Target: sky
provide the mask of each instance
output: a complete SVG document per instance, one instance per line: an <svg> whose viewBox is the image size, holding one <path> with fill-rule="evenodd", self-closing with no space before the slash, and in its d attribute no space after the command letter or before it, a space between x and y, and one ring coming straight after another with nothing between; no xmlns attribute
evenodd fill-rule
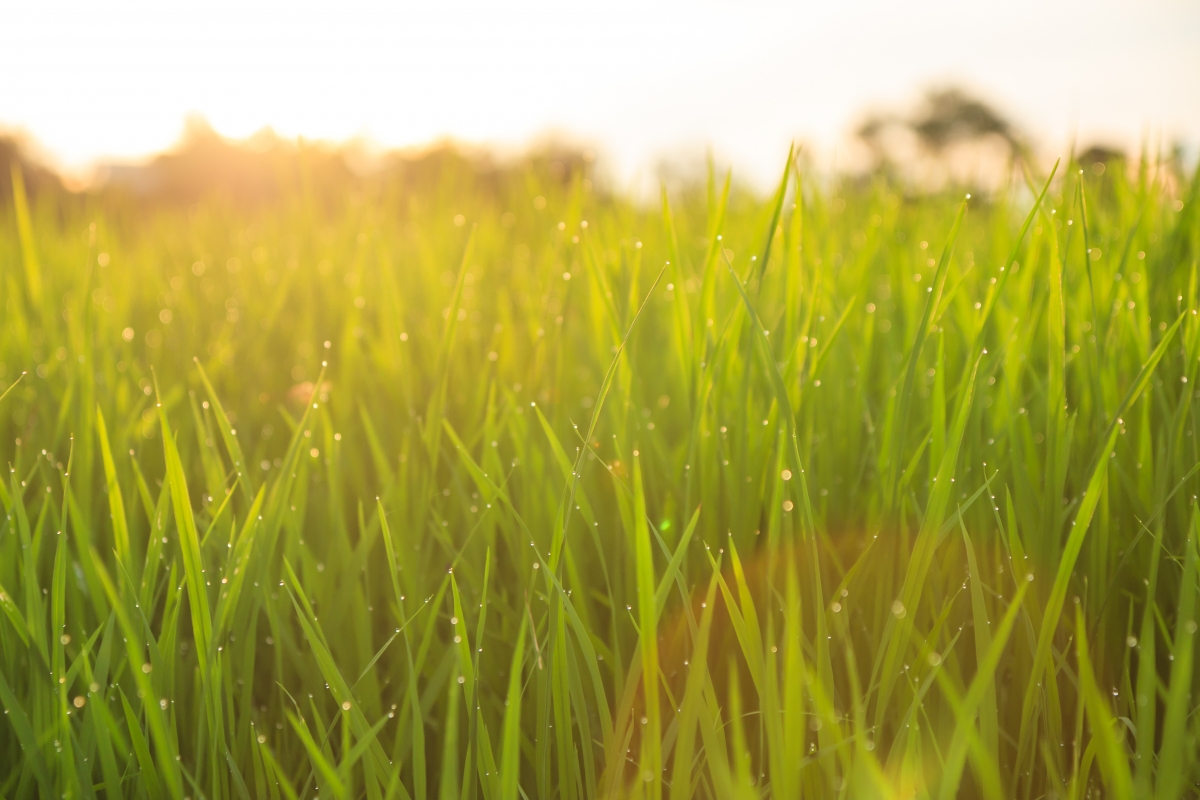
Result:
<svg viewBox="0 0 1200 800"><path fill-rule="evenodd" d="M635 176L663 161L696 161L708 148L746 178L764 183L777 171L791 140L802 141L828 166L835 166L857 122L869 108L909 108L929 86L966 86L1004 111L1048 153L1100 141L1126 147L1182 141L1194 150L1200 139L1200 3L1190 0L1008 0L1004 2L955 0L732 1L482 2L283 2L246 0L67 2L7 2L0 59L0 128L25 132L56 166L80 174L101 159L133 159L168 147L179 138L188 115L201 115L224 136L245 137L267 125L284 135L337 140L360 137L384 147L421 145L444 137L512 149L553 133L594 146L616 175Z"/></svg>

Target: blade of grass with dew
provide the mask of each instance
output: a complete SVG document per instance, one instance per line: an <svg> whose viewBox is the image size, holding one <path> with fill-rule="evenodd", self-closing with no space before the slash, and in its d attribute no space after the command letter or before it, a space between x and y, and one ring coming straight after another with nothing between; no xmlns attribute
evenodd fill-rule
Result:
<svg viewBox="0 0 1200 800"><path fill-rule="evenodd" d="M300 623L321 673L328 685L333 698L340 706L348 704L352 729L356 737L365 738L371 727L335 662L322 634L312 608L290 563L285 560L284 565L288 593L297 612ZM369 774L379 775L387 774L388 760L378 741L372 741L370 751L372 761ZM376 791L378 787L370 787L368 792Z"/></svg>
<svg viewBox="0 0 1200 800"><path fill-rule="evenodd" d="M663 763L661 749L661 710L659 698L658 613L656 602L656 584L649 530L646 518L646 503L642 478L641 459L635 451L633 460L634 518L633 540L636 565L636 580L638 601L639 641L642 658L642 685L647 723L643 727L642 745L643 761L639 766L641 778L647 783L649 800L659 800L662 795Z"/></svg>
<svg viewBox="0 0 1200 800"><path fill-rule="evenodd" d="M31 643L31 636L27 622L14 602L10 593L0 584L0 606L24 646L28 647Z"/></svg>
<svg viewBox="0 0 1200 800"><path fill-rule="evenodd" d="M338 772L328 760L320 747L313 738L304 720L289 709L287 715L288 720L303 745L314 768L319 774L323 780L325 785L335 797L342 798L346 796L346 789Z"/></svg>
<svg viewBox="0 0 1200 800"><path fill-rule="evenodd" d="M1155 788L1155 800L1173 800L1184 795L1188 773L1185 765L1195 760L1195 743L1188 734L1188 719L1193 712L1192 693L1196 624L1195 617L1196 587L1200 572L1197 568L1197 545L1200 540L1200 515L1193 509L1193 518L1185 544L1185 554L1172 647L1170 674L1166 691L1161 748L1158 760L1158 777ZM1127 782L1127 777L1123 775L1118 779Z"/></svg>
<svg viewBox="0 0 1200 800"><path fill-rule="evenodd" d="M673 756L670 790L670 800L683 800L693 796L697 784L693 771L696 730L700 716L703 712L703 691L710 678L708 671L709 645L717 586L715 571L706 592L698 628L688 663L689 667L683 695L680 705L679 730Z"/></svg>
<svg viewBox="0 0 1200 800"><path fill-rule="evenodd" d="M1157 534L1151 547L1149 568L1139 637L1137 680L1135 691L1136 723L1139 731L1152 731L1157 729L1157 687L1158 681L1154 615L1158 588L1158 573L1161 549L1161 538ZM1134 787L1137 796L1148 797L1153 793L1154 770L1154 736L1138 735L1136 743L1137 760L1135 764Z"/></svg>
<svg viewBox="0 0 1200 800"><path fill-rule="evenodd" d="M995 631L983 659L979 661L975 675L965 695L958 705L954 733L947 755L940 788L940 797L946 800L957 795L963 770L968 753L968 728L975 726L975 717L994 684L995 675L1010 634L1020 611L1025 594L1029 587L1027 583L1020 586ZM938 679L941 684L949 680L939 671Z"/></svg>
<svg viewBox="0 0 1200 800"><path fill-rule="evenodd" d="M133 568L131 556L129 532L120 486L117 477L115 463L112 457L106 426L101 409L97 406L96 410L97 420L96 430L100 445L113 530L114 545L118 560L128 568Z"/></svg>
<svg viewBox="0 0 1200 800"><path fill-rule="evenodd" d="M265 487L261 486L247 512L245 522L231 549L229 567L226 572L232 576L225 591L220 594L214 614L213 634L219 641L231 629L234 614L237 609L249 572L250 561L254 554L254 546L256 535L259 529L259 513L262 508L265 496Z"/></svg>
<svg viewBox="0 0 1200 800"><path fill-rule="evenodd" d="M575 633L575 641L582 651L591 679L595 697L602 707L607 707L607 697L597 665L596 654L587 631L575 610L572 601L551 570L547 569L544 574L556 593L562 597L564 609ZM447 424L446 429L473 478L495 496L513 516L521 528L523 535L532 543L532 535L509 496L476 464L451 428ZM605 741L611 741L612 731L610 719L605 715L599 715ZM545 567L547 562L539 556L539 565Z"/></svg>
<svg viewBox="0 0 1200 800"><path fill-rule="evenodd" d="M244 491L245 499L249 500L255 496L253 481L234 428L200 360L196 358L194 362L212 406L224 444L232 460L239 484Z"/></svg>
<svg viewBox="0 0 1200 800"><path fill-rule="evenodd" d="M176 738L171 734L159 703L153 702L154 687L149 677L153 665L143 659L140 632L141 626L136 625L130 617L126 604L122 602L97 553L92 549L91 554L97 565L100 579L109 598L126 646L126 662L142 697L152 699L141 706L148 725L157 757L156 767L140 730L132 721L128 728L136 750L138 741L142 742L139 758L144 771L149 765L151 774L161 773L161 780L165 782L168 794L174 797L182 796L182 777L178 766ZM127 721L137 719L123 692L119 688Z"/></svg>
<svg viewBox="0 0 1200 800"><path fill-rule="evenodd" d="M1044 609L1033 662L1033 677L1027 684L1022 709L1020 732L1018 744L1018 773L1027 764L1032 755L1036 703L1041 676L1045 675L1050 667L1051 645L1056 632L1072 574L1101 494L1104 490L1108 462L1121 429L1121 416L1129 409L1148 383L1185 316L1181 314L1167 331L1154 351L1142 367L1112 419L1090 468L1086 491L1076 513L1068 539L1061 555L1054 583Z"/></svg>
<svg viewBox="0 0 1200 800"><path fill-rule="evenodd" d="M166 481L171 485L171 495L191 615L192 633L195 639L203 701L206 709L208 727L215 739L209 753L213 779L222 772L221 755L227 748L225 737L224 710L221 700L221 672L214 668L216 652L212 636L212 619L205 572L195 520L183 467L164 408L160 401L157 410L163 442L166 467Z"/></svg>
<svg viewBox="0 0 1200 800"><path fill-rule="evenodd" d="M156 768L147 743L133 709L123 691L118 689L133 749L142 774L145 778L147 793L152 797L163 797Z"/></svg>
<svg viewBox="0 0 1200 800"><path fill-rule="evenodd" d="M804 467L801 460L795 414L787 389L772 353L764 327L732 265L726 256L726 265L747 314L757 334L755 338L766 370L771 379L772 388L785 425L785 436L789 442L793 473L797 476L799 498L801 505L801 539L806 540L813 555L811 588L817 620L816 643L817 648L816 667L820 679L828 684L832 684L832 667L827 646L827 622L824 611L825 601L818 561L815 557L817 552L816 529ZM722 580L722 592L728 593ZM756 657L761 658L761 648ZM753 664L750 671L755 674Z"/></svg>
<svg viewBox="0 0 1200 800"><path fill-rule="evenodd" d="M973 626L977 664L985 664L993 638L985 599L981 573L974 546L960 514L959 523L968 562ZM984 749L989 753L999 753L999 728L996 689L993 681L986 686L978 707L980 735Z"/></svg>
<svg viewBox="0 0 1200 800"><path fill-rule="evenodd" d="M895 508L895 496L898 483L902 441L908 425L909 409L914 388L918 363L928 335L933 312L938 307L945 284L949 263L967 208L965 199L960 206L947 237L947 242L939 259L916 330L914 342L908 351L903 385L898 395L896 413L892 421L892 428L886 447L888 466L891 476L885 485L885 504L889 511Z"/></svg>
<svg viewBox="0 0 1200 800"><path fill-rule="evenodd" d="M525 652L526 621L522 616L515 642L510 666L502 732L500 775L500 790L497 800L518 800L520 772L520 735L522 688L522 674Z"/></svg>
<svg viewBox="0 0 1200 800"><path fill-rule="evenodd" d="M1085 704L1092 736L1098 741L1097 756L1104 781L1112 796L1121 800L1126 800L1133 797L1133 784L1126 752L1116 734L1119 724L1109 707L1108 701L1098 687L1091 662L1082 605L1077 603L1075 617L1076 646L1081 696Z"/></svg>
<svg viewBox="0 0 1200 800"><path fill-rule="evenodd" d="M906 654L927 575L942 537L941 530L946 507L950 499L959 453L971 411L975 388L975 379L982 357L982 353L970 367L955 417L954 425L931 489L930 496L905 575L900 596L893 604L883 632L884 644L877 670L879 689L876 702L875 726L882 728L897 675L900 661Z"/></svg>
<svg viewBox="0 0 1200 800"><path fill-rule="evenodd" d="M55 679L57 693L56 714L57 720L56 755L61 774L60 782L70 795L81 796L83 791L77 770L64 769L74 761L74 738L68 712L70 706L68 681L73 682L71 675L67 674L65 649L66 641L66 570L69 547L66 542L67 533L59 530L56 540L50 591L51 610L50 618L52 664L51 676Z"/></svg>
<svg viewBox="0 0 1200 800"><path fill-rule="evenodd" d="M655 601L656 615L661 617L669 598L670 588L673 583L680 589L680 593L686 601L688 595L680 572L680 568L688 553L688 547L692 541L699 519L700 509L697 508L681 536L674 552L659 582L655 595Z"/></svg>
<svg viewBox="0 0 1200 800"><path fill-rule="evenodd" d="M53 785L50 778L38 738L26 712L12 690L2 670L0 670L0 702L4 702L5 714L9 718L38 786L42 789L43 793L48 793Z"/></svg>
<svg viewBox="0 0 1200 800"><path fill-rule="evenodd" d="M736 791L730 796L742 800L750 800L758 796L754 788L756 781L753 772L752 756L746 737L739 681L739 671L732 667L728 670L729 724L731 732L731 745L732 749L731 760L734 766L733 775L733 784Z"/></svg>
<svg viewBox="0 0 1200 800"><path fill-rule="evenodd" d="M25 623L36 652L40 657L43 664L49 665L49 655L44 626L42 604L37 577L38 572L34 555L35 548L23 497L15 471L10 477L10 496L11 502L9 517L15 517L18 537L22 552L21 560Z"/></svg>
<svg viewBox="0 0 1200 800"><path fill-rule="evenodd" d="M723 596L732 626L749 669L751 678L759 694L764 679L762 637L752 598L747 587L744 572L738 559L733 541L731 537L727 540L733 572L739 595L736 600L723 576L717 574L718 584ZM710 564L717 571L717 564L710 554Z"/></svg>

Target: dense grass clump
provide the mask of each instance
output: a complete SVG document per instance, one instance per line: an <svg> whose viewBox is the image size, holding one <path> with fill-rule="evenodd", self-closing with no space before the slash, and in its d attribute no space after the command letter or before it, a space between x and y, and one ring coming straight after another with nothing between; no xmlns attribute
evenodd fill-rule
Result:
<svg viewBox="0 0 1200 800"><path fill-rule="evenodd" d="M648 207L599 191L586 169L536 166L483 182L460 165L413 185L386 183L325 201L303 193L252 211L218 199L179 209L28 202L17 181L12 207L1 209L0 450L9 465L0 538L0 793L3 797L424 798L1177 797L1197 791L1196 649L1200 473L1196 423L1200 366L1197 181L1158 161L1030 174L990 198L909 194L890 181L808 180L790 161L777 193L764 199L716 178Z"/></svg>

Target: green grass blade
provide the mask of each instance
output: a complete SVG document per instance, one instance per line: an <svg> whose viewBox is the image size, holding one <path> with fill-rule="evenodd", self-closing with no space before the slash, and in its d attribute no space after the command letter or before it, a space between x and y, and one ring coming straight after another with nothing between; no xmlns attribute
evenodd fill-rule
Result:
<svg viewBox="0 0 1200 800"><path fill-rule="evenodd" d="M100 445L107 488L108 499L113 529L114 545L119 563L129 569L133 568L128 525L120 487L117 477L115 464L111 453L105 421L101 410L98 406L96 410L97 422L96 430Z"/></svg>
<svg viewBox="0 0 1200 800"><path fill-rule="evenodd" d="M1021 585L996 629L984 658L978 665L976 673L965 696L958 705L954 733L947 754L939 796L944 800L957 796L962 773L968 753L969 739L974 733L975 716L993 685L1000 660L1021 608L1029 584ZM939 682L944 684L948 680L940 670L937 674Z"/></svg>
<svg viewBox="0 0 1200 800"><path fill-rule="evenodd" d="M1155 800L1171 800L1183 796L1187 781L1187 764L1194 762L1195 750L1194 740L1190 740L1188 719L1194 707L1192 694L1196 625L1195 617L1196 586L1199 575L1197 568L1197 544L1200 539L1200 515L1193 511L1192 522L1187 540L1173 643L1170 673L1167 689L1161 748L1158 761L1158 778L1155 788ZM1128 781L1126 776L1122 775L1117 778L1110 778L1110 784L1115 780Z"/></svg>
<svg viewBox="0 0 1200 800"><path fill-rule="evenodd" d="M223 441L233 463L238 483L243 489L246 500L251 500L256 494L251 473L248 467L235 430L199 358L194 361L212 406Z"/></svg>
<svg viewBox="0 0 1200 800"><path fill-rule="evenodd" d="M517 800L519 793L520 763L520 740L522 685L522 670L524 661L526 626L525 617L521 617L509 671L509 678L504 711L500 769L500 791L497 800Z"/></svg>
<svg viewBox="0 0 1200 800"><path fill-rule="evenodd" d="M1131 386L1107 430L1102 445L1092 463L1085 493L1076 513L1066 544L1063 549L1054 583L1044 609L1033 664L1033 676L1044 675L1050 666L1051 646L1065 601L1069 583L1087 533L1104 488L1109 458L1115 447L1121 424L1121 418L1147 384L1184 317L1182 313L1167 331ZM1025 764L1032 754L1033 734L1032 726L1040 682L1035 677L1027 685L1022 710L1020 736L1018 748L1018 765Z"/></svg>
<svg viewBox="0 0 1200 800"><path fill-rule="evenodd" d="M663 760L661 750L662 725L658 678L659 672L658 643L658 609L656 603L656 583L642 478L641 460L635 450L633 462L634 516L633 544L635 554L638 604L639 638L642 661L643 691L647 723L643 727L641 773L648 778L647 787L649 800L658 800L662 795Z"/></svg>
<svg viewBox="0 0 1200 800"><path fill-rule="evenodd" d="M977 664L986 664L993 637L988 617L981 572L974 546L960 517L960 526L968 561L973 626ZM996 692L994 682L988 684L979 705L979 733L983 747L989 753L999 753L999 729Z"/></svg>
<svg viewBox="0 0 1200 800"><path fill-rule="evenodd" d="M1109 707L1108 701L1097 685L1090 658L1084 618L1081 605L1076 605L1076 646L1081 694L1086 707L1092 735L1098 742L1097 755L1100 768L1112 797L1124 800L1133 797L1132 778L1129 766L1129 756L1117 735L1120 724Z"/></svg>

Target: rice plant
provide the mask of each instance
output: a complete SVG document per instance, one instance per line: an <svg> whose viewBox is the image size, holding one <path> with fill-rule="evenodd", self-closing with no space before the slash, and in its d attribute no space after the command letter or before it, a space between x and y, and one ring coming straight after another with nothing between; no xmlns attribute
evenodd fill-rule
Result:
<svg viewBox="0 0 1200 800"><path fill-rule="evenodd" d="M15 170L11 208L1 209L0 450L9 466L0 539L0 797L533 799L537 798L1180 797L1197 793L1196 649L1200 471L1195 419L1200 368L1198 177L1155 157L1096 171L1072 161L1025 167L997 194L918 193L892 180L812 175L789 155L776 190L765 198L715 171L648 204L599 188L586 164L562 174L535 163L494 180L448 166L421 184L380 183L329 198L305 191L255 210L218 198L184 209L27 196Z"/></svg>

